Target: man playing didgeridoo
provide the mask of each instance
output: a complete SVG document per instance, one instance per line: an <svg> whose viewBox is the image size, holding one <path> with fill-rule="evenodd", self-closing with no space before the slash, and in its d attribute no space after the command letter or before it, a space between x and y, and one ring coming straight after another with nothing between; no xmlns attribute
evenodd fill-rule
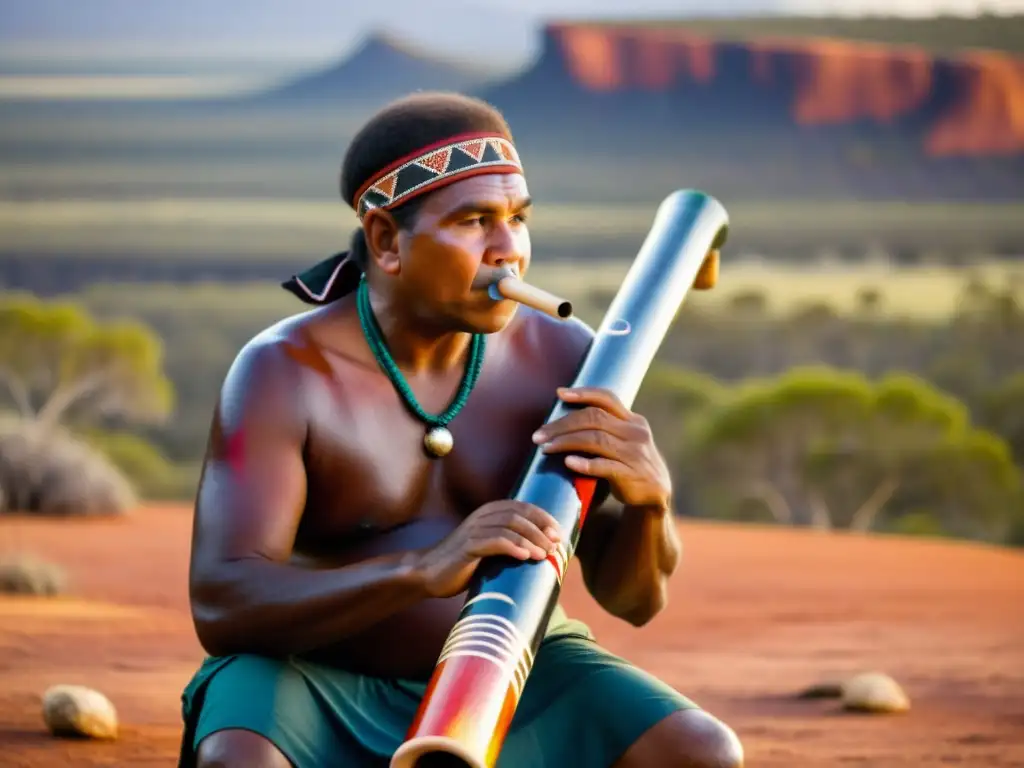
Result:
<svg viewBox="0 0 1024 768"><path fill-rule="evenodd" d="M492 301L484 287L502 266L525 276L530 260L528 186L506 122L490 105L458 95L427 93L404 98L377 112L351 142L341 170L341 193L361 219L350 249L284 283L312 308L262 331L243 348L229 370L215 411L196 506L190 577L191 604L198 637L210 655L185 690L182 766L241 766L245 768L386 766L412 721L444 642L465 600L466 583L483 556L544 559L559 536L544 510L507 500L537 443L563 455L571 470L600 478L619 505L593 506L576 552L589 592L608 612L638 627L651 620L666 602L666 583L680 556L672 519L669 475L644 420L603 391L566 391L594 334L580 322L557 320L508 300ZM730 729L662 682L602 649L586 626L555 610L501 753L498 768L715 767L742 765L741 747ZM557 395L583 407L539 431ZM440 415L452 442L426 439Z"/></svg>

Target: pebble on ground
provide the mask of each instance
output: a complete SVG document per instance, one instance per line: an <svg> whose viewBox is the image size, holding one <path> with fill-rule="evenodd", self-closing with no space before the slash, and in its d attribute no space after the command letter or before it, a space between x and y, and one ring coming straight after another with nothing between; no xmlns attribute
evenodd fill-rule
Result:
<svg viewBox="0 0 1024 768"><path fill-rule="evenodd" d="M43 719L52 734L56 736L101 739L116 739L118 731L118 720L115 708L108 698L98 691L80 685L54 685L44 693L42 703Z"/></svg>

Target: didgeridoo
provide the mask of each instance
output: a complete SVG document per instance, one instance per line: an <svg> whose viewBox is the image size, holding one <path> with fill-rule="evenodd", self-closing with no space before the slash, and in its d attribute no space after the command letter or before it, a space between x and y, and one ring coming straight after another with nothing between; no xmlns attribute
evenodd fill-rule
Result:
<svg viewBox="0 0 1024 768"><path fill-rule="evenodd" d="M489 295L493 300L497 301L503 298L512 300L538 310L559 319L566 319L572 316L573 308L570 301L518 279L512 270L505 268L499 277L490 284L488 288Z"/></svg>
<svg viewBox="0 0 1024 768"><path fill-rule="evenodd" d="M512 498L537 505L551 514L561 526L563 545L544 561L518 561L511 558L486 558L478 567L468 587L467 600L448 637L405 740L392 757L390 768L424 768L434 765L494 768L557 599L562 581L577 544L598 481L567 470L563 457L535 450ZM681 304L699 277L708 289L705 258L712 260L717 274L718 249L727 238L729 222L725 209L717 200L699 191L685 190L672 193L660 204L651 229L595 335L572 386L608 388L629 408ZM559 400L546 419L549 423L564 416L570 408Z"/></svg>

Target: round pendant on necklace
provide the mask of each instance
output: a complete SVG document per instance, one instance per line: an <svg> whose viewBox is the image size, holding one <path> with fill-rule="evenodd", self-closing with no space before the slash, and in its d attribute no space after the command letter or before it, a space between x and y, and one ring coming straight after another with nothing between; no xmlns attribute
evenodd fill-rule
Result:
<svg viewBox="0 0 1024 768"><path fill-rule="evenodd" d="M445 426L435 426L428 431L424 438L424 445L428 453L435 457L442 457L448 454L452 450L454 442L451 432Z"/></svg>

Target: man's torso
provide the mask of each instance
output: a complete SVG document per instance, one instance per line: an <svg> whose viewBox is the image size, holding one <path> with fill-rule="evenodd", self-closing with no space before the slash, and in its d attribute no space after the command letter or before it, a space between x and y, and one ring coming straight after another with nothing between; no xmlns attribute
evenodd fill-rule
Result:
<svg viewBox="0 0 1024 768"><path fill-rule="evenodd" d="M555 387L570 384L587 331L580 326L569 328L524 308L505 331L490 336L480 377L464 407L448 426L454 437L454 450L442 460L428 458L422 447L426 426L408 411L393 384L367 354L361 336L353 332L351 318L326 341L315 314L296 321L289 333L304 337L299 397L305 398L309 431L304 456L307 475L307 502L296 537L294 561L310 567L337 567L381 555L428 547L438 543L484 502L510 497L534 447L530 436L542 424L554 402ZM462 595L447 599L428 599L314 656L366 674L410 677L428 675L466 598ZM458 366L439 382L409 382L427 413L444 411L461 379L465 366ZM347 319L337 318L330 321L337 327Z"/></svg>

